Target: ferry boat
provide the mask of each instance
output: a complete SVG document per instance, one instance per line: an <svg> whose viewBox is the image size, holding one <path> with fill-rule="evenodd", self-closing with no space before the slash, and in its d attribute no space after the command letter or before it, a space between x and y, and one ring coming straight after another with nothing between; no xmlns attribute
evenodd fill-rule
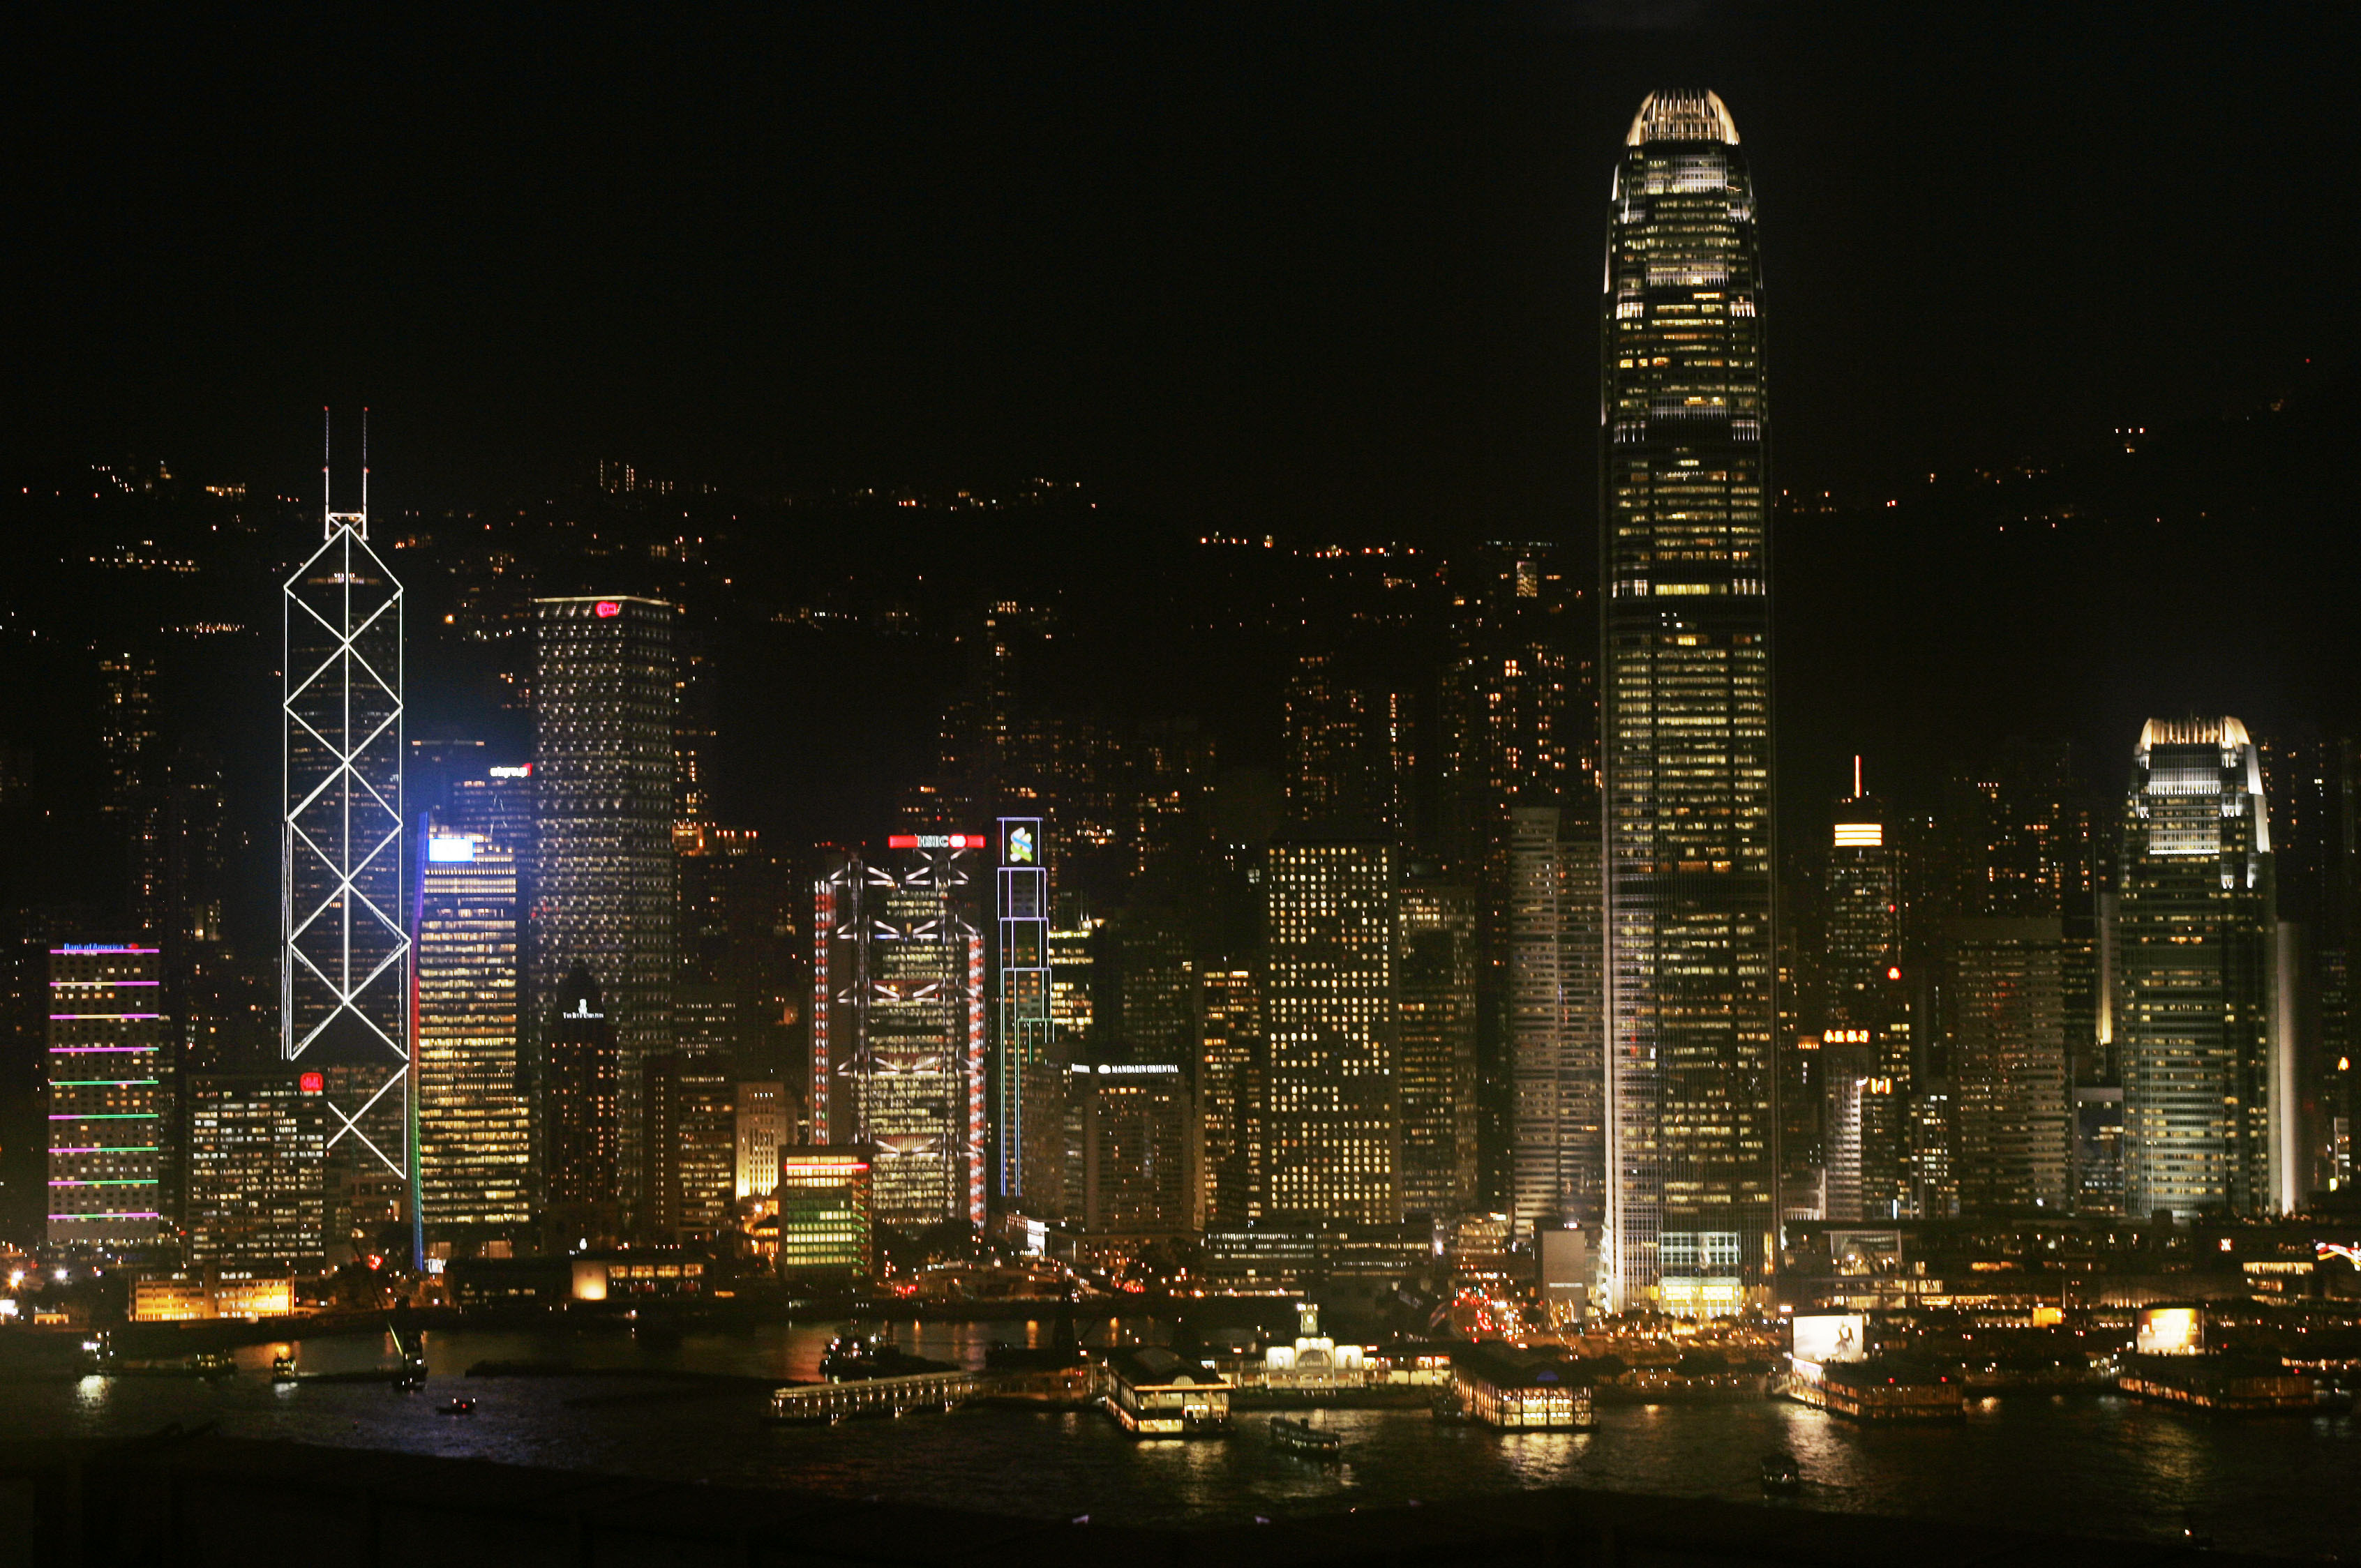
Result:
<svg viewBox="0 0 2361 1568"><path fill-rule="evenodd" d="M1963 1420L1967 1412L1964 1383L1949 1370L1899 1359L1820 1362L1793 1357L1782 1393L1790 1400L1857 1421L1917 1421Z"/></svg>
<svg viewBox="0 0 2361 1568"><path fill-rule="evenodd" d="M453 1398L439 1408L439 1413L448 1416L471 1416L478 1403L472 1396Z"/></svg>
<svg viewBox="0 0 2361 1568"><path fill-rule="evenodd" d="M2276 1359L2216 1353L2198 1354L2136 1354L2124 1357L2116 1386L2124 1393L2152 1401L2218 1414L2313 1413L2320 1404L2312 1377L2292 1372Z"/></svg>
<svg viewBox="0 0 2361 1568"><path fill-rule="evenodd" d="M1208 1360L1157 1345L1117 1349L1093 1364L1093 1385L1100 1405L1126 1433L1138 1438L1195 1438L1222 1436L1230 1429L1230 1387Z"/></svg>
<svg viewBox="0 0 2361 1568"><path fill-rule="evenodd" d="M847 1382L958 1370L950 1364L911 1355L883 1337L873 1340L856 1333L846 1333L833 1338L818 1364L822 1377L830 1382Z"/></svg>
<svg viewBox="0 0 2361 1568"><path fill-rule="evenodd" d="M1804 1483L1799 1463L1792 1453L1779 1451L1765 1455L1761 1463L1761 1485L1766 1493L1789 1494L1800 1491Z"/></svg>
<svg viewBox="0 0 2361 1568"><path fill-rule="evenodd" d="M1307 1420L1274 1415L1269 1423L1270 1437L1274 1446L1319 1459L1333 1460L1341 1458L1341 1439L1339 1433L1312 1426Z"/></svg>
<svg viewBox="0 0 2361 1568"><path fill-rule="evenodd" d="M296 1359L291 1353L283 1352L273 1356L270 1376L273 1384L292 1383L298 1381Z"/></svg>

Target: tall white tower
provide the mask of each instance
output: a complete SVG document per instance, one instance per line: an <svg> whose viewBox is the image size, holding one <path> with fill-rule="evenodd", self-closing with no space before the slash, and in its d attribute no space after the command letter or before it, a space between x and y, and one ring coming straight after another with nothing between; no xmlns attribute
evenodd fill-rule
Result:
<svg viewBox="0 0 2361 1568"><path fill-rule="evenodd" d="M324 455L324 543L285 584L283 609L282 1050L303 1092L322 1095L327 1110L330 1246L361 1232L371 1245L397 1221L415 1234L415 1136L411 1089L411 954L402 795L403 734L403 591L368 543L366 434L360 510L335 511Z"/></svg>

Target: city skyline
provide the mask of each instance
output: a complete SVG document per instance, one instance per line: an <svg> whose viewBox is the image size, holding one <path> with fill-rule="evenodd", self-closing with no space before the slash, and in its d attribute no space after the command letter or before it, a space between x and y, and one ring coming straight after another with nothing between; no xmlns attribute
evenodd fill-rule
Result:
<svg viewBox="0 0 2361 1568"><path fill-rule="evenodd" d="M734 1129L730 1076L799 1081L800 1136L873 1150L873 1213L888 1226L1021 1211L1027 1169L1061 1170L1052 1208L1088 1212L1068 1082L1073 1061L1187 1065L1193 1215L1382 1223L1499 1204L1521 1247L1564 1225L1594 1238L1604 1301L1730 1310L1769 1288L1784 1220L2075 1208L2092 1193L2088 1139L2122 1136L2129 1201L2152 1188L2140 1152L2164 1136L2139 1069L2145 973L2117 941L2155 899L2122 880L2116 909L2092 905L2100 840L2003 850L2001 838L2092 823L2056 790L1962 771L1935 814L1946 832L1992 834L1993 875L2028 878L2022 890L1942 903L1953 924L1912 928L1905 887L1938 866L1924 829L1866 795L1858 754L1824 874L1772 854L1771 499L1753 193L1734 120L1716 94L1671 93L1642 101L1617 169L1603 298L1601 582L1595 598L1548 543L1290 552L1307 611L1277 683L1279 822L1224 839L1240 809L1234 728L1157 720L1130 739L1043 696L1068 615L1060 598L986 600L965 672L946 685L931 767L900 789L888 850L952 851L878 913L834 922L878 878L857 852L819 879L806 1070L753 1046L746 1009L774 1005L796 1051L790 970L749 994L736 920L805 847L779 861L720 813L730 728L719 722L715 563L686 534L647 550L683 567L670 584L589 565L612 590L562 594L497 544L481 560L514 585L457 595L530 738L406 740L404 594L368 543L368 510L327 513L328 548L289 584L288 644L329 634L287 677L290 830L341 878L313 892L291 850L290 939L417 900L420 923L350 957L291 956L281 1030L297 1055L337 1020L303 995L350 970L354 992L418 967L430 928L440 948L389 1041L434 1038L445 1085L406 1133L408 1071L385 1091L320 1057L328 1125L328 1240L406 1223L415 1248L478 1230L460 1169L513 1162L493 1232L516 1235L588 1202L598 1234L713 1235L739 1165ZM177 975L226 929L181 840L195 821L149 806L172 726L158 663L137 650L100 660L106 811L127 839L133 921L171 930ZM2244 1172L2174 1206L2286 1210L2346 1156L2317 1152L2346 1085L2313 1059L2343 1025L2340 1001L2302 1042L2288 1002L2268 1007L2232 1096L2265 1119L2233 1135ZM575 970L595 989L614 1054L606 1130L567 1133L543 1014ZM1339 956L1455 885L1468 901L1453 942L1414 971L1410 929L1339 964ZM1795 883L1826 947L1790 970L1773 1021L1773 883ZM1243 975L1258 1017L1248 1047L1197 990L1196 970ZM302 827L347 772L387 832ZM872 1005L945 1008L967 1010L924 1037L869 1034ZM987 839L941 828L1007 810L990 881L956 867ZM673 490L626 465L600 466L606 493L661 507ZM551 1163L560 1145L613 1149L595 1193ZM404 751L437 828L401 836ZM1088 897L1113 907L1060 950L1053 915ZM1221 589L1238 610L1290 586L1248 571ZM1033 1133L1021 1111L1037 1075L1066 1121ZM180 1207L189 1151L167 1139L158 1181ZM413 1172L459 1207L439 1222L404 1190ZM1382 870L1324 885L1333 857L1367 851ZM505 945L517 974L456 967ZM915 958L966 931L964 964ZM515 1124L499 1151L453 1129ZM358 610L302 598L362 586ZM1387 645L1351 629L1364 621L1416 634ZM1075 1014L1076 964L1099 995ZM2083 1126L2117 1102L2119 1135ZM2008 922L2055 912L2050 936ZM2315 938L2341 966L2341 927Z"/></svg>
<svg viewBox="0 0 2361 1568"><path fill-rule="evenodd" d="M88 232L182 233L183 277L137 253L38 274L0 472L18 569L0 576L0 1368L18 1382L16 1467L213 1464L247 1437L511 1460L562 1440L571 1464L952 1505L989 1484L1013 1516L1246 1521L1246 1509L1625 1485L1800 1508L1727 1516L1734 1540L1808 1549L1815 1509L2026 1519L2133 1538L2309 1550L2340 1528L2360 1379L2361 648L2341 548L2351 309L2298 260L2337 236L2318 106L2256 71L2290 44L2226 56L2166 14L2076 94L2053 62L1936 50L1985 35L1948 15L1875 37L1730 0L1591 0L1462 13L1414 0L1380 23L1303 13L661 20L425 82L412 60L418 146L338 124L306 155L402 171L386 211L450 210L342 266L223 267L299 213L388 233L344 191L300 188L245 222L89 208ZM360 422L300 492L276 479L277 407L307 378ZM450 95L534 74L612 104L544 98L536 130L434 173L429 149L527 112ZM68 206L54 181L173 121L162 93L81 152L36 149L35 216ZM2158 193L2238 170L2245 268ZM216 1529L172 1472L169 1509L82 1515L78 1542ZM1094 1458L1105 1444L1217 1444L1182 1472ZM302 160L255 145L196 185L232 190ZM115 296L69 367L50 312ZM2222 1412L2287 1415L2268 1441L2195 1435ZM486 244L529 234L541 282L483 266ZM205 23L162 22L196 63L223 47ZM357 62L416 37L406 19L354 38ZM407 1492L368 1482L365 1545ZM240 104L190 146L278 119ZM120 49L118 86L154 72L148 39ZM1911 1459L1851 1431L1926 1428ZM484 204L503 181L532 181L531 214ZM2110 39L2065 16L2028 40Z"/></svg>

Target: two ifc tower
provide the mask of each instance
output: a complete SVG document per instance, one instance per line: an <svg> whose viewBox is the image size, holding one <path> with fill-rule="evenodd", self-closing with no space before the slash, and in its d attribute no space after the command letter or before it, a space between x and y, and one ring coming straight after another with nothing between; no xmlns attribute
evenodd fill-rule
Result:
<svg viewBox="0 0 2361 1568"><path fill-rule="evenodd" d="M1774 1247L1769 486L1755 201L1734 122L1716 94L1658 93L1641 104L1615 173L1602 308L1602 730L1607 1006L1604 1126L1593 1132L1609 1304L1731 1311L1772 1267ZM368 543L366 449L360 510L339 513L324 494L324 543L285 586L282 860L282 1051L304 1091L324 1097L335 1218L419 1223L403 805L403 591Z"/></svg>

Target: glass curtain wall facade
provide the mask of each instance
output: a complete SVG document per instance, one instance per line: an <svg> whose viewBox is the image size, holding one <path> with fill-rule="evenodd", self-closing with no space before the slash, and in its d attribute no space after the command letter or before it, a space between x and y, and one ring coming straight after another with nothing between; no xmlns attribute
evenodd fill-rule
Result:
<svg viewBox="0 0 2361 1568"><path fill-rule="evenodd" d="M365 476L361 510L339 513L328 502L323 545L283 586L281 894L281 1055L295 1073L318 1076L327 1113L326 1179L333 1192L328 1225L340 1237L401 1216L412 1220L415 1240L414 1124L411 1080L410 868L404 815L403 592L368 544Z"/></svg>
<svg viewBox="0 0 2361 1568"><path fill-rule="evenodd" d="M1957 1091L1958 1185L1962 1213L1974 1217L2068 1211L2070 1157L2069 1052L2064 998L2066 946L2060 919L1983 917L1957 919L1950 934L1949 986L1953 1017L1952 1070Z"/></svg>
<svg viewBox="0 0 2361 1568"><path fill-rule="evenodd" d="M472 1233L513 1234L531 1221L527 1187L532 1129L527 1102L520 1091L517 862L511 852L477 834L450 833L431 825L424 837L414 941L417 1006L414 1026L418 1061L420 1202L423 1223L433 1240L456 1239Z"/></svg>
<svg viewBox="0 0 2361 1568"><path fill-rule="evenodd" d="M1511 1214L1517 1237L1531 1242L1540 1232L1572 1227L1597 1228L1602 1220L1605 1193L1603 987L1599 942L1599 851L1596 832L1578 826L1570 837L1557 807L1518 807L1511 815L1509 992L1516 1113Z"/></svg>
<svg viewBox="0 0 2361 1568"><path fill-rule="evenodd" d="M1609 992L1610 1212L1604 1260L1613 1307L1735 1311L1772 1264L1773 1003L1770 523L1759 260L1753 190L1731 117L1715 94L1654 93L1642 103L1615 175L1602 302L1602 732Z"/></svg>
<svg viewBox="0 0 2361 1568"><path fill-rule="evenodd" d="M548 598L534 601L537 651L535 754L533 766L538 838L533 913L534 995L551 997L577 965L586 969L600 992L617 1055L619 1175L625 1209L633 1216L647 1200L642 1094L645 1061L674 1046L673 988L675 977L675 734L674 606L650 598Z"/></svg>
<svg viewBox="0 0 2361 1568"><path fill-rule="evenodd" d="M2114 1036L2123 1078L2125 1210L2136 1220L2165 1209L2182 1220L2213 1211L2251 1216L2272 1211L2273 1007L2277 970L2274 862L2258 758L2242 724L2226 718L2147 722L2139 739L2123 824L2122 878L2115 911L2114 948L2119 973Z"/></svg>

